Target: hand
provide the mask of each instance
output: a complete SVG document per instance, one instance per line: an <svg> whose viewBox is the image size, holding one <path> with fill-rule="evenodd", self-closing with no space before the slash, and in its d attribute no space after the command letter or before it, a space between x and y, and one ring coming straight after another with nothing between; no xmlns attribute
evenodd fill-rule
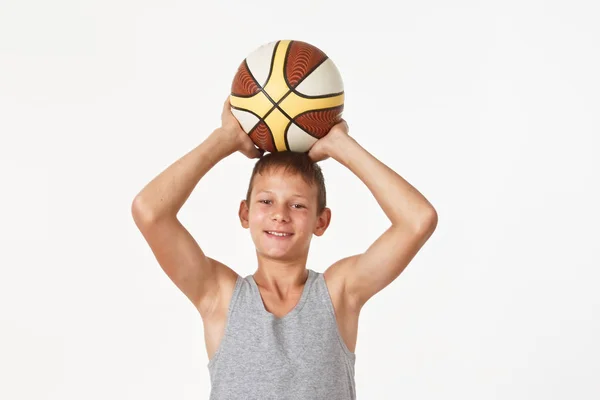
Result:
<svg viewBox="0 0 600 400"><path fill-rule="evenodd" d="M222 125L219 134L223 134L222 139L228 141L231 145L234 151L239 151L247 157L252 159L255 158L260 158L264 152L264 150L258 149L245 131L241 127L238 121L232 113L229 99L229 95L224 104L221 117Z"/></svg>
<svg viewBox="0 0 600 400"><path fill-rule="evenodd" d="M316 141L310 149L308 153L309 158L314 162L321 161L327 159L331 156L331 149L335 149L336 144L341 139L348 138L349 126L343 118L338 124L334 125L326 135L320 139Z"/></svg>

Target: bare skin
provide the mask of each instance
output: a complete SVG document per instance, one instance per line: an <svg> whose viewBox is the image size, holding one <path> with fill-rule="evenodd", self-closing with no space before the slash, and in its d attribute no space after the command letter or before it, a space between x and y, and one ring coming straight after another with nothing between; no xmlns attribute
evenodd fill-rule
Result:
<svg viewBox="0 0 600 400"><path fill-rule="evenodd" d="M210 360L218 348L223 336L228 308L238 274L226 265L205 255L198 244L177 219L178 212L202 177L220 160L238 151L251 159L260 157L260 153L232 115L227 101L223 109L221 126L196 148L177 161L155 178L136 196L132 205L132 216L164 271L197 308L203 320L207 353ZM332 128L326 136L315 143L309 152L309 157L315 162L332 158L346 167L369 189L392 224L365 252L341 259L326 269L324 276L333 304L339 331L348 348L354 353L357 339L359 313L366 301L396 279L432 234L437 226L437 213L425 197L399 175L369 153L348 135L348 125L344 121ZM327 209L317 212L316 189L298 177L282 175L281 171L274 170L257 177L248 203L244 200L240 202L239 217L242 227L249 229L256 248L258 268L254 275L266 310L278 317L284 316L294 308L300 297L307 277L306 262L312 237L324 235L331 219L331 210ZM286 238L278 238L269 233L274 231L290 233Z"/></svg>
<svg viewBox="0 0 600 400"><path fill-rule="evenodd" d="M356 347L359 315L360 310L348 306L348 301L344 298L340 276L336 276L336 272L330 268L324 274L328 290L332 299L339 331L345 343L350 351L354 352ZM237 274L232 270L224 281L220 298L214 312L203 319L205 344L209 361L213 356L219 346L224 334L228 307L235 285ZM299 300L304 284L296 287L294 293L282 298L259 285L259 289L266 309L277 317L281 318L292 310Z"/></svg>

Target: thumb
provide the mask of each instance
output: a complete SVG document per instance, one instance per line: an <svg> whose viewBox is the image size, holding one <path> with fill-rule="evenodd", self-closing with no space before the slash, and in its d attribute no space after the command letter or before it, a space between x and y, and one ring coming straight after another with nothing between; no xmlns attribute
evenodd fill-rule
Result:
<svg viewBox="0 0 600 400"><path fill-rule="evenodd" d="M231 109L230 98L228 95L227 98L224 103L223 106L221 116L222 119L224 119L231 113Z"/></svg>

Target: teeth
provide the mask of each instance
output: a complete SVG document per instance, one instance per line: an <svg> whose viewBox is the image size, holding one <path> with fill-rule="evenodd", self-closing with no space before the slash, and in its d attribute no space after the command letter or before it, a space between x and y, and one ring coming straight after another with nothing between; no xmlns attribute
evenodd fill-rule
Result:
<svg viewBox="0 0 600 400"><path fill-rule="evenodd" d="M282 237L284 236L288 236L291 234L285 233L281 233L273 232L269 231L268 233L273 235L276 236Z"/></svg>

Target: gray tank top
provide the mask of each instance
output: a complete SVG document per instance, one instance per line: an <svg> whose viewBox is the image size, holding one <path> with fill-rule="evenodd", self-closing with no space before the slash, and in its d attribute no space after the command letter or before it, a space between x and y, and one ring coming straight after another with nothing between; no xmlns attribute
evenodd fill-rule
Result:
<svg viewBox="0 0 600 400"><path fill-rule="evenodd" d="M252 275L238 277L229 307L224 336L219 347L208 364L211 383L210 400L321 400L356 400L355 378L355 355L347 347L338 330L333 307L323 274L309 269L309 275L298 303L289 313L281 318L276 317L265 309L260 293Z"/></svg>

